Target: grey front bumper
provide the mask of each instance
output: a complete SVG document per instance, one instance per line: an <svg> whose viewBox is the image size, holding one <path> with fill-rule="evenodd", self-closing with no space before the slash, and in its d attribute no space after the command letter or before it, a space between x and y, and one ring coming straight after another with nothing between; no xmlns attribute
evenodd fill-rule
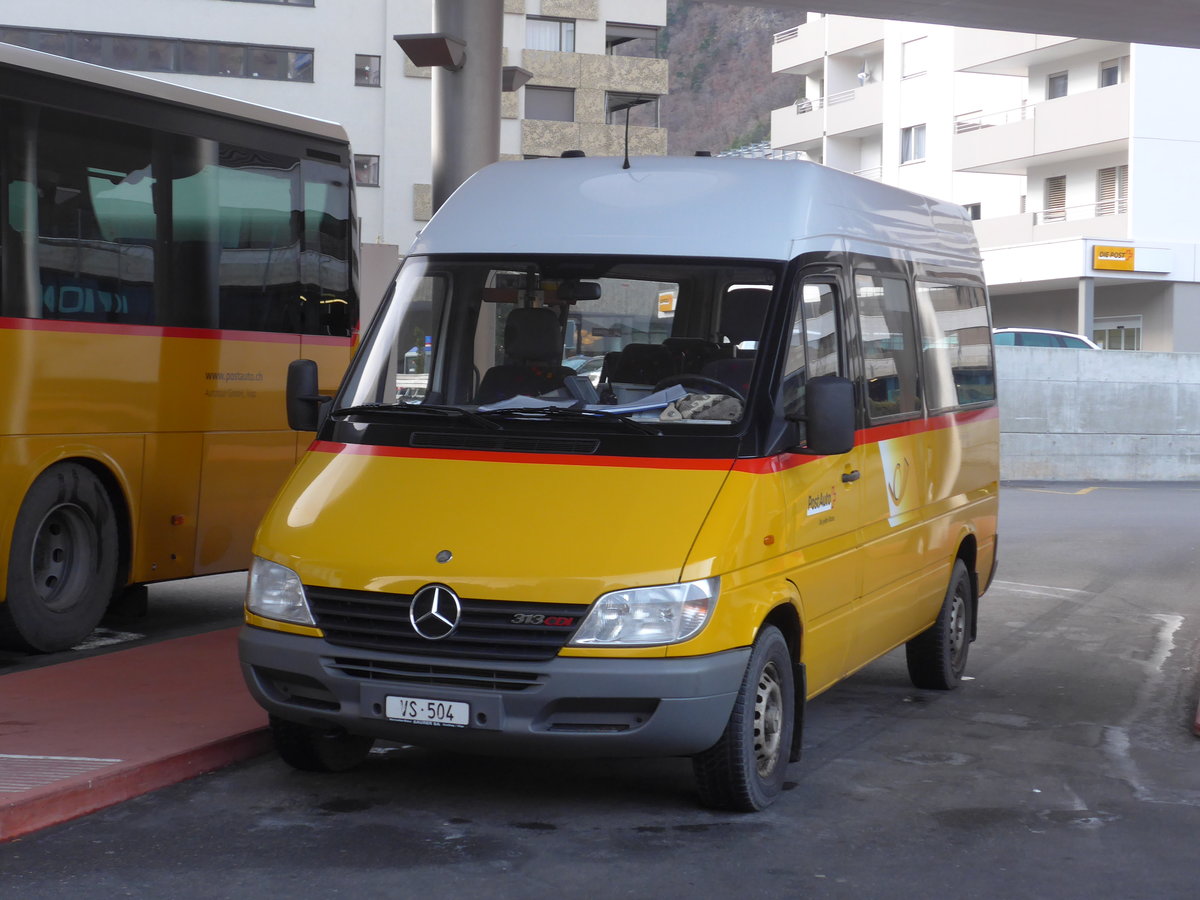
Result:
<svg viewBox="0 0 1200 900"><path fill-rule="evenodd" d="M725 728L748 663L749 647L698 657L642 659L557 657L543 662L483 661L397 655L335 646L320 638L305 637L245 626L238 640L243 674L253 696L269 713L284 719L403 743L468 752L539 756L674 756L695 754L715 744ZM470 703L472 725L464 728L417 725L389 720L383 712L388 695Z"/></svg>

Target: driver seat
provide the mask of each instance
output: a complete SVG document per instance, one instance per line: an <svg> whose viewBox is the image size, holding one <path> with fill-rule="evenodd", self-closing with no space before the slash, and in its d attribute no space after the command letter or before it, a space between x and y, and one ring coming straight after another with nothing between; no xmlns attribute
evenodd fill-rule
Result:
<svg viewBox="0 0 1200 900"><path fill-rule="evenodd" d="M747 397L756 354L755 350L739 350L738 345L746 341L760 340L772 291L759 288L740 288L727 292L722 301L719 329L729 348L730 356L710 361L702 367L701 374L725 384L738 391L743 398Z"/></svg>
<svg viewBox="0 0 1200 900"><path fill-rule="evenodd" d="M549 307L531 308L518 307L510 311L505 323L504 336L506 363L489 368L482 377L475 399L476 404L483 405L520 395L538 396L562 387L566 378L577 373L561 363L562 337L558 316Z"/></svg>

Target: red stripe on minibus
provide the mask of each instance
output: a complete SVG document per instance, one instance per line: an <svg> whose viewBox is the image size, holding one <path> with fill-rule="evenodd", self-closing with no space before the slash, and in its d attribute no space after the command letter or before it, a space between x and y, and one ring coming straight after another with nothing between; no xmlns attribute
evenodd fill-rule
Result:
<svg viewBox="0 0 1200 900"><path fill-rule="evenodd" d="M411 459L564 465L711 471L721 471L729 469L746 474L769 474L784 471L823 458L807 454L785 453L776 456L735 460L725 459L591 456L584 455L503 451L478 451L399 447L346 443L317 440L308 447L310 452ZM942 430L998 417L995 406L983 409L955 412L924 419L917 419L859 430L856 434L856 445L872 444L899 437Z"/></svg>
<svg viewBox="0 0 1200 900"><path fill-rule="evenodd" d="M352 444L326 441L314 441L308 449L312 452L414 459L589 466L707 471L727 471L735 461L728 459L667 458L598 456L529 452L448 450Z"/></svg>
<svg viewBox="0 0 1200 900"><path fill-rule="evenodd" d="M856 432L855 441L856 446L873 444L892 439L953 428L999 417L997 407L992 406L983 409L958 411L935 416L925 419L915 419L861 429ZM822 457L796 453L784 453L776 456L738 460L734 466L734 471L751 474L768 474L780 472L806 464Z"/></svg>

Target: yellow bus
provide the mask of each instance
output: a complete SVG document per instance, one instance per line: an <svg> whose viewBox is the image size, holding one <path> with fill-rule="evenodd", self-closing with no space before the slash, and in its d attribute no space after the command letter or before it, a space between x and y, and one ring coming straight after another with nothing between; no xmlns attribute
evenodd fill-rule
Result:
<svg viewBox="0 0 1200 900"><path fill-rule="evenodd" d="M498 163L472 176L417 237L335 400L318 407L314 364L297 360L288 389L291 422L319 432L256 536L240 649L246 683L270 715L276 746L286 762L303 769L339 770L362 760L376 738L461 752L691 757L701 799L715 808L761 810L781 791L788 761L799 757L804 702L891 649L905 645L910 676L920 688L952 689L963 676L980 603L995 569L999 436L988 304L972 225L962 208L806 162L734 159L565 159ZM600 361L594 384L579 356Z"/></svg>
<svg viewBox="0 0 1200 900"><path fill-rule="evenodd" d="M254 527L308 440L287 428L282 406L286 363L300 357L322 360L333 388L349 360L357 321L356 243L351 160L346 135L338 126L0 43L0 385L0 647L48 652L75 646L95 627L114 595L148 582L246 568Z"/></svg>

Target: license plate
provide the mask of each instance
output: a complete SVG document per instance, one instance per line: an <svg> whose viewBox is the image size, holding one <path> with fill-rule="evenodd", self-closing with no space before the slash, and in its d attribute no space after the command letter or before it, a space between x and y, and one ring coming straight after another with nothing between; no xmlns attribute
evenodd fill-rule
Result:
<svg viewBox="0 0 1200 900"><path fill-rule="evenodd" d="M466 727L469 723L470 712L469 703L394 696L387 696L385 704L385 715L390 720L414 724L454 727Z"/></svg>

